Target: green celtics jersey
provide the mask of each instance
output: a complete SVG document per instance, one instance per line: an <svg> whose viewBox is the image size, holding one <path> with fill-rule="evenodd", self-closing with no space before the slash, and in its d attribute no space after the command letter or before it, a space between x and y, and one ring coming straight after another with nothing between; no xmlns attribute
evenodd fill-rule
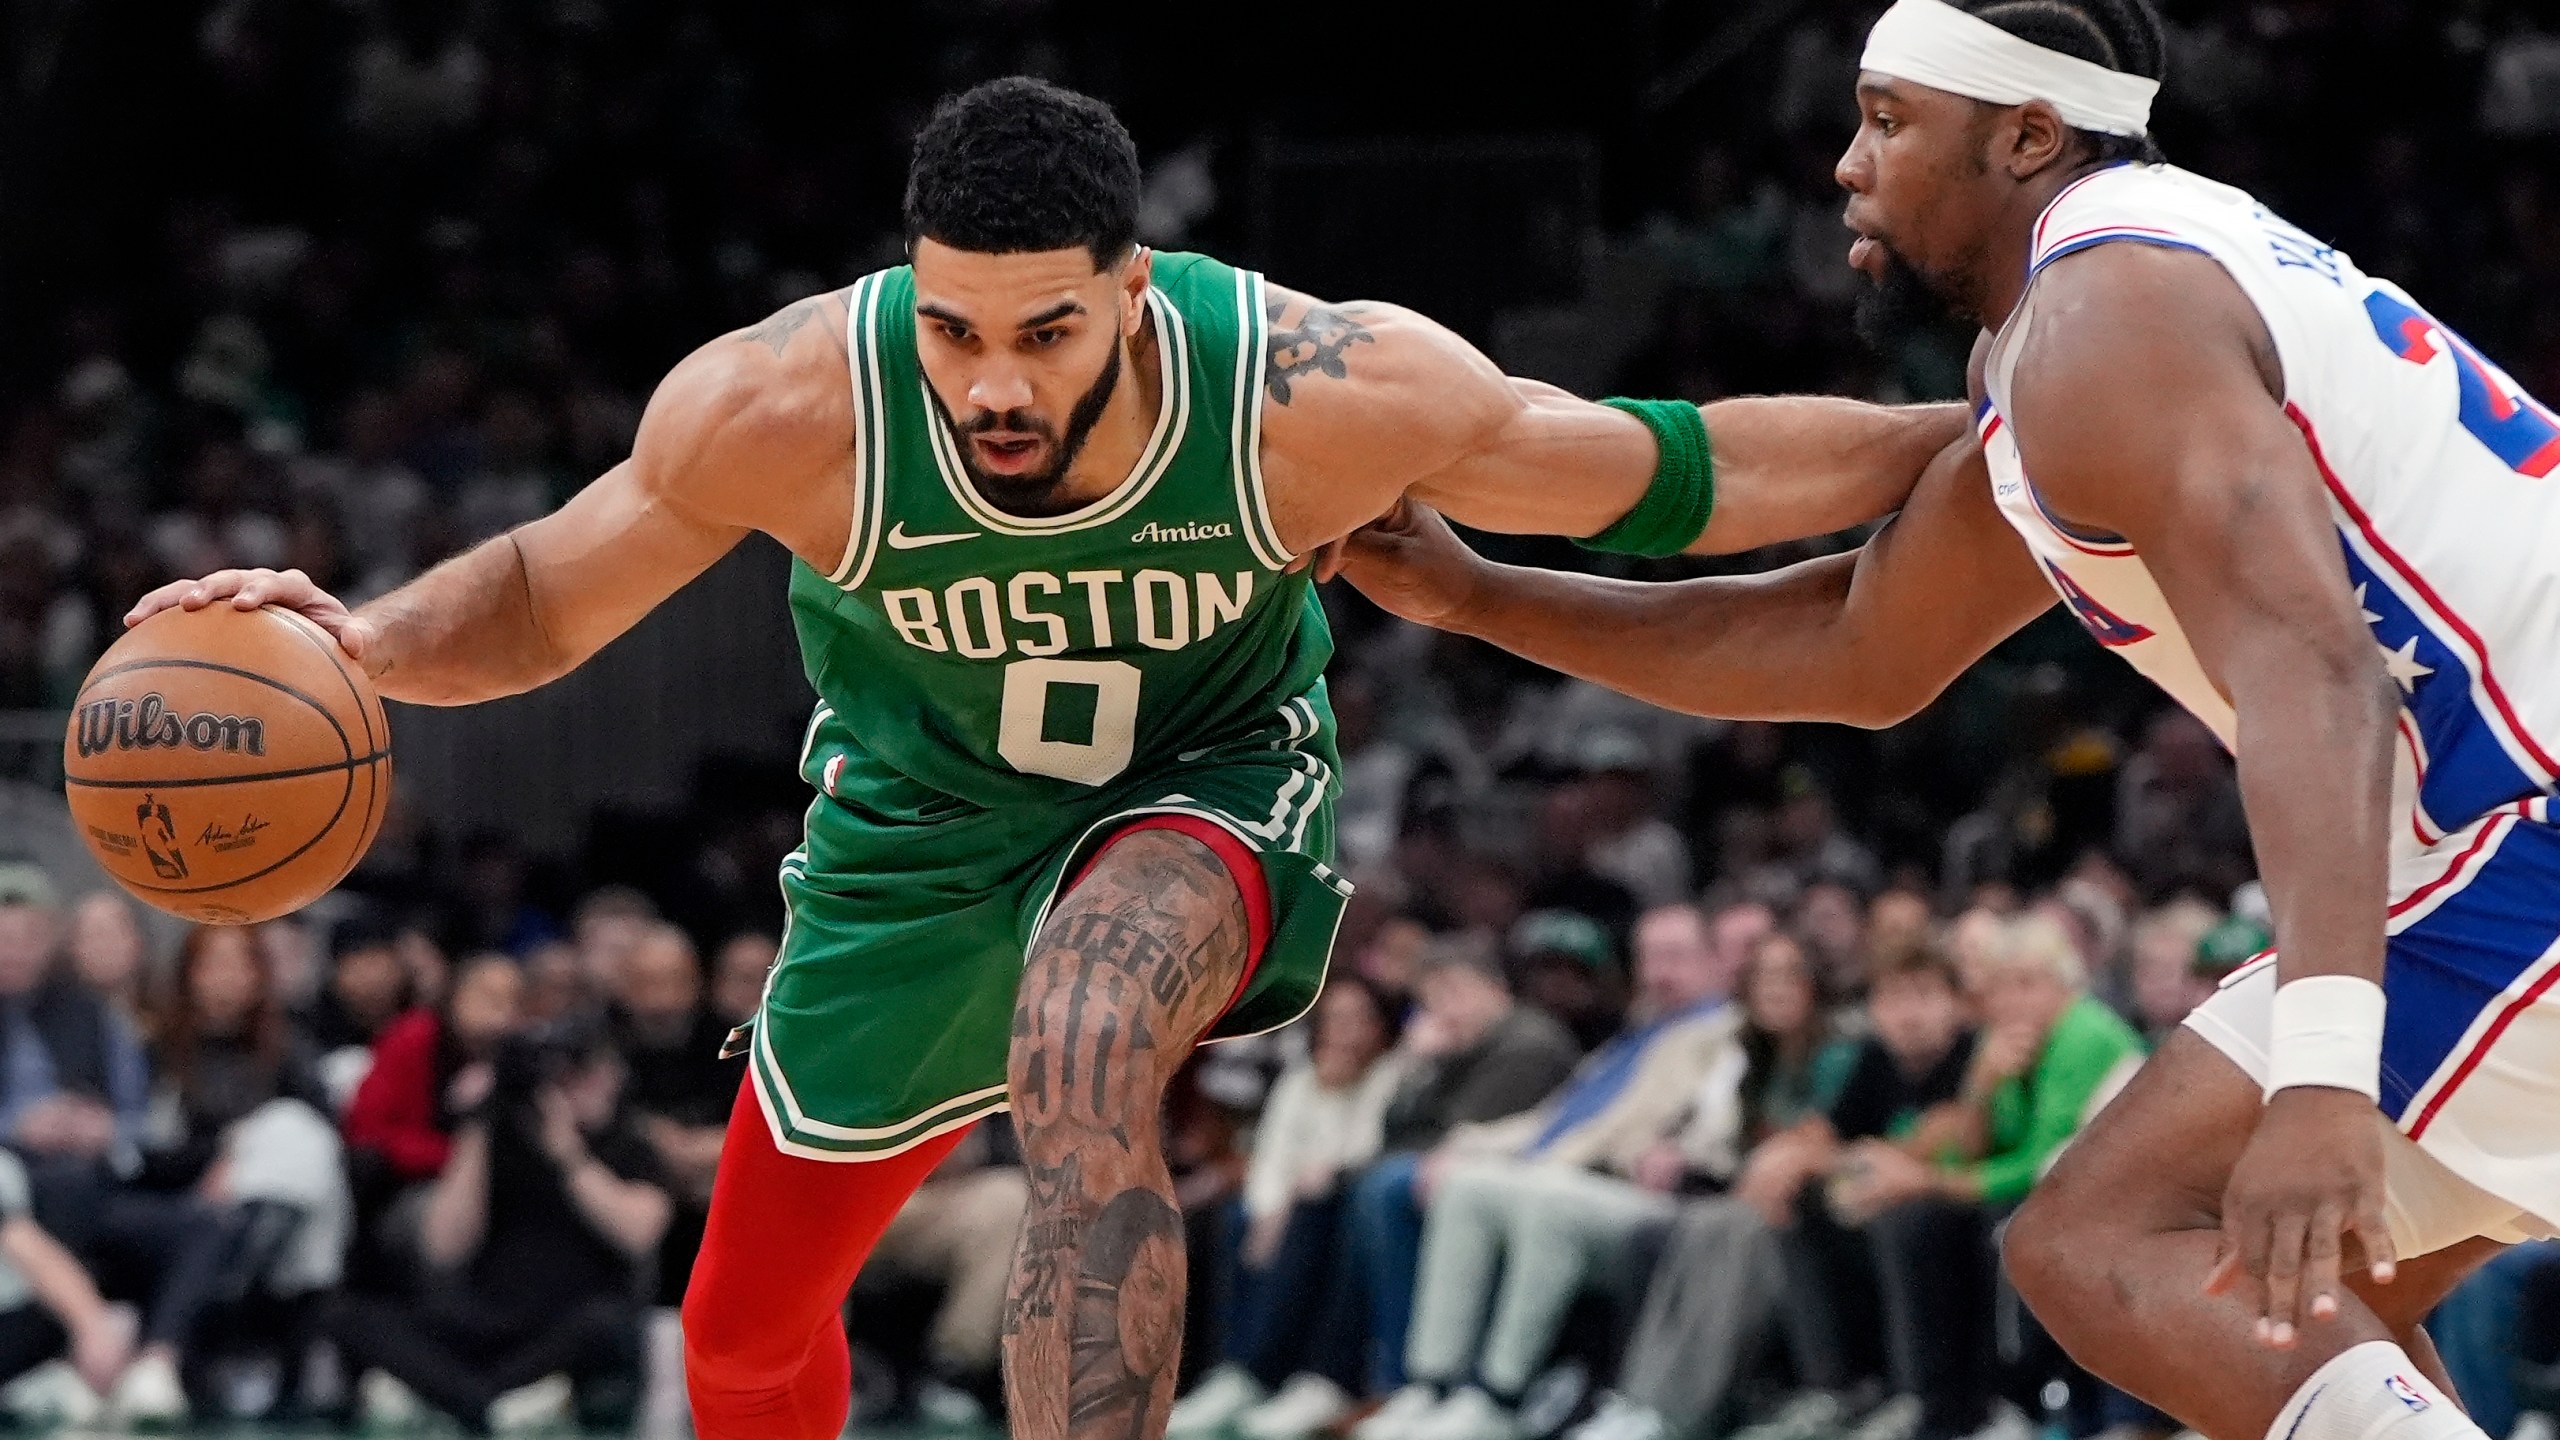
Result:
<svg viewBox="0 0 2560 1440"><path fill-rule="evenodd" d="M986 809L1064 805L1250 735L1312 735L1331 638L1307 576L1288 573L1263 492L1258 451L1266 347L1262 277L1195 254L1158 254L1147 300L1157 342L1162 399L1157 422L1138 463L1119 488L1068 514L1030 518L1004 513L977 492L930 395L916 354L913 275L905 266L869 275L851 289L848 325L857 468L851 540L834 575L795 564L790 596L807 675L821 700L803 755L810 781L829 797L859 808L923 819L953 801Z"/></svg>

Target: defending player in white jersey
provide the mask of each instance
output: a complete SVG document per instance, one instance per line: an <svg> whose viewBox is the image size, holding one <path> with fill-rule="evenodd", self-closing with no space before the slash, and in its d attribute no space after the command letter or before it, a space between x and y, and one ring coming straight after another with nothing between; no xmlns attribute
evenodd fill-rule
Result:
<svg viewBox="0 0 2560 1440"><path fill-rule="evenodd" d="M1942 455L1901 515L1861 550L1762 576L1643 586L1484 564L1426 511L1407 508L1354 540L1346 573L1386 607L1668 706L1723 716L1895 723L2060 595L2087 628L2213 727L2234 750L2281 954L2235 975L2067 1153L2010 1226L2006 1257L2015 1284L2075 1358L2218 1440L2420 1440L2481 1434L2452 1401L2419 1319L2496 1248L2560 1223L2560 831L2549 815L2560 735L2560 424L2406 294L2232 190L2164 165L2145 135L2161 59L2161 25L2144 0L2002 0L1967 12L1935 0L1900 0L1872 32L1858 89L1864 123L1839 165L1857 266L1881 303L1930 298L1983 325L1972 378L1979 435Z"/></svg>

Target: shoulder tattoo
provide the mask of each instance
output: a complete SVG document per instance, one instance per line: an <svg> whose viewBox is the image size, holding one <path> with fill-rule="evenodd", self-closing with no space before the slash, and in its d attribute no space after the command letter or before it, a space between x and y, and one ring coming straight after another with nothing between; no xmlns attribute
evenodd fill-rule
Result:
<svg viewBox="0 0 2560 1440"><path fill-rule="evenodd" d="M1279 404L1290 404L1295 382L1311 377L1348 378L1347 352L1355 345L1376 343L1376 336L1351 313L1356 307L1335 308L1312 303L1293 325L1284 326L1281 321L1289 306L1279 301L1268 305L1268 360L1265 383L1269 396Z"/></svg>
<svg viewBox="0 0 2560 1440"><path fill-rule="evenodd" d="M835 317L850 290L843 290L797 301L739 333L742 340L763 343L778 356L784 353L797 333L813 320L822 321L829 332L842 339L843 333Z"/></svg>

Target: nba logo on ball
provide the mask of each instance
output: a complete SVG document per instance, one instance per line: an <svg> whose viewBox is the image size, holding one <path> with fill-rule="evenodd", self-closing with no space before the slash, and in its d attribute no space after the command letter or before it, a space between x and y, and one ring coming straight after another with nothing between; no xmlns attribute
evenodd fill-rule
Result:
<svg viewBox="0 0 2560 1440"><path fill-rule="evenodd" d="M2411 1381L2400 1375L2392 1375L2385 1380L2386 1389L2412 1412L2422 1412L2431 1408L2431 1402L2417 1390Z"/></svg>
<svg viewBox="0 0 2560 1440"><path fill-rule="evenodd" d="M391 775L388 725L370 681L329 635L305 617L273 607L247 612L220 605L160 612L129 631L101 656L78 695L62 749L66 803L99 865L136 896L183 919L205 923L248 923L292 912L328 891L356 864L386 815Z"/></svg>

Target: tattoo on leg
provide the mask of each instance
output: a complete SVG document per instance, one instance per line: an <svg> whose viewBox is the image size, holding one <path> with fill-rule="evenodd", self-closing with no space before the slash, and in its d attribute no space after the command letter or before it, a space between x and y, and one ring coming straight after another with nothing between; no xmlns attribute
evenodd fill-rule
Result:
<svg viewBox="0 0 2560 1440"><path fill-rule="evenodd" d="M1355 344L1374 344L1376 337L1345 308L1311 305L1295 325L1283 329L1281 321L1288 305L1276 301L1267 306L1269 348L1265 387L1273 400L1285 406L1292 401L1293 382L1314 374L1341 380L1348 375L1346 352Z"/></svg>
<svg viewBox="0 0 2560 1440"><path fill-rule="evenodd" d="M1031 1195L1018 1251L1017 1271L1004 1313L1003 1335L1017 1336L1028 1322L1054 1318L1062 1295L1063 1259L1077 1250L1082 1239L1082 1222L1073 1210L1082 1193L1080 1157L1071 1151L1055 1165L1029 1164L1026 1169Z"/></svg>
<svg viewBox="0 0 2560 1440"><path fill-rule="evenodd" d="M1078 1271L1070 1336L1071 1353L1068 1416L1071 1432L1144 1440L1161 1433L1162 1421L1149 1415L1157 1402L1160 1377L1171 1374L1179 1348L1183 1286L1183 1232L1180 1214L1164 1197L1148 1189L1128 1189L1104 1204L1086 1239Z"/></svg>
<svg viewBox="0 0 2560 1440"><path fill-rule="evenodd" d="M1227 1000L1245 959L1244 910L1220 863L1192 840L1138 835L1126 841L1060 904L1025 969L1013 1024L1009 1076L1031 1191L1004 1318L1006 1381L1015 1434L1027 1440L1153 1440L1161 1435L1171 1401L1184 1295L1182 1223L1155 1124L1171 1076Z"/></svg>

